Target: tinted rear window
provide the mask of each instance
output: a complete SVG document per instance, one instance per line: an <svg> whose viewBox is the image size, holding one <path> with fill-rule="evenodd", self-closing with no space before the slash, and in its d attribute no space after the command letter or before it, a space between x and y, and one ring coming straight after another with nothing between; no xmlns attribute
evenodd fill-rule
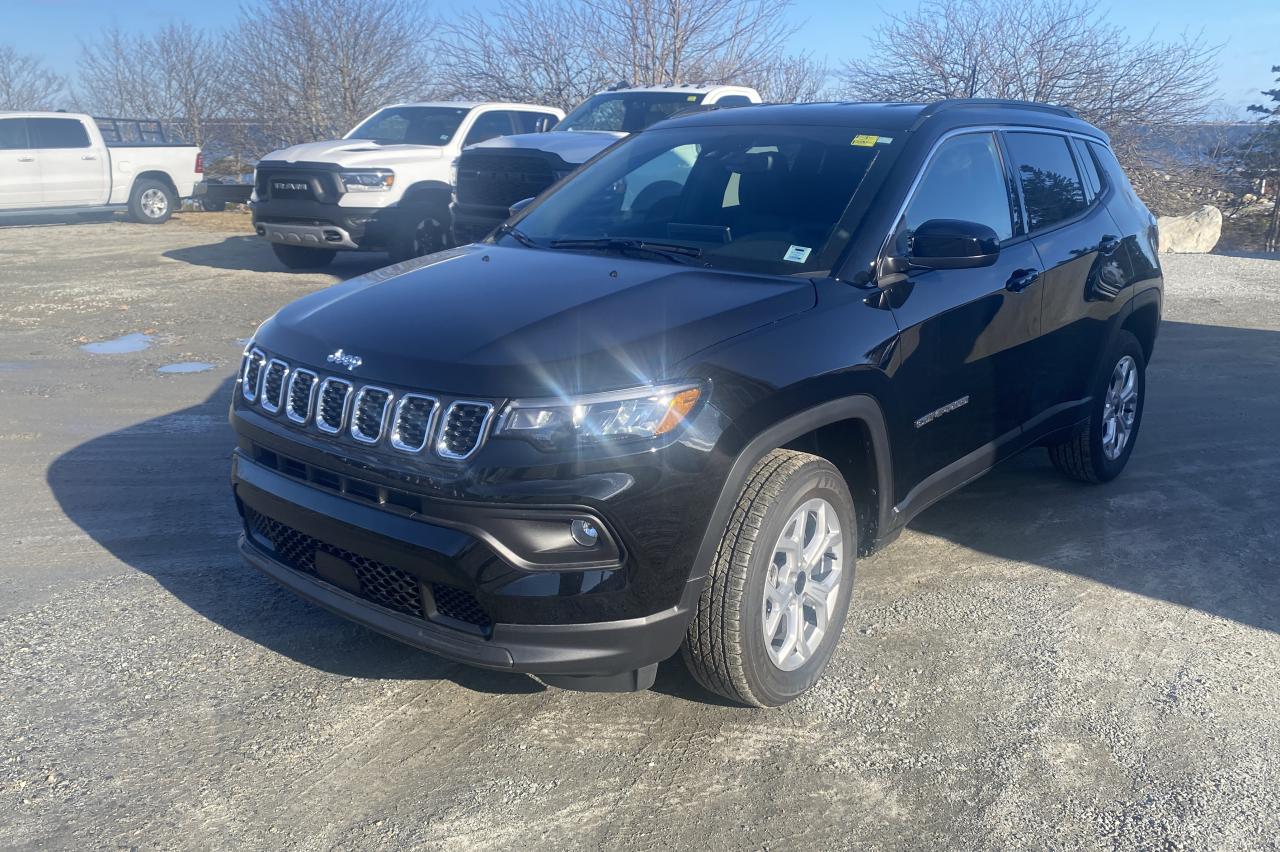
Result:
<svg viewBox="0 0 1280 852"><path fill-rule="evenodd" d="M1051 227L1082 212L1087 206L1084 188L1064 136L1044 133L1013 132L1007 134L1007 143L1019 177L1028 218L1028 228L1032 232Z"/></svg>
<svg viewBox="0 0 1280 852"><path fill-rule="evenodd" d="M82 123L76 119L50 118L29 118L28 123L35 147L46 149L86 148L91 146L89 137Z"/></svg>

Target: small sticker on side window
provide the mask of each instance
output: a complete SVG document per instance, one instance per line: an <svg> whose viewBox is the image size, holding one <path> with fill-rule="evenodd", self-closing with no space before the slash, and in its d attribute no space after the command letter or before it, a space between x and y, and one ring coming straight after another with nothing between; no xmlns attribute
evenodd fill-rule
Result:
<svg viewBox="0 0 1280 852"><path fill-rule="evenodd" d="M791 262L802 263L806 262L811 252L811 248L803 246L791 245L785 254L783 259Z"/></svg>
<svg viewBox="0 0 1280 852"><path fill-rule="evenodd" d="M687 101L692 102L697 100L697 95L691 95L687 96Z"/></svg>

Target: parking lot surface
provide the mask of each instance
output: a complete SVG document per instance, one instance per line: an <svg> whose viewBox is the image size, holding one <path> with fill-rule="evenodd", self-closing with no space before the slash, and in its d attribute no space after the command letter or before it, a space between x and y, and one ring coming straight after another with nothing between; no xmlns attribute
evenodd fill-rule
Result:
<svg viewBox="0 0 1280 852"><path fill-rule="evenodd" d="M1167 258L1168 305L1152 368L1142 433L1126 474L1107 487L1065 481L1033 450L929 510L888 550L861 563L845 637L823 682L798 701L771 712L723 706L695 685L677 659L663 665L654 691L630 695L581 694L545 688L532 678L472 670L395 643L295 598L237 560L237 520L228 487L227 397L244 338L277 307L307 292L381 264L380 256L342 257L330 275L286 273L239 217L186 215L160 228L109 221L0 228L0 784L0 848L686 848L1275 849L1280 817L1280 261L1209 256Z"/></svg>

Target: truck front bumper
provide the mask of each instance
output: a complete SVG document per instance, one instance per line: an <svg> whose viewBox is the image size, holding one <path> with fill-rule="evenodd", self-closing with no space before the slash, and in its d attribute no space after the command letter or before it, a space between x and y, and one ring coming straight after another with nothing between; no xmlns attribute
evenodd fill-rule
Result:
<svg viewBox="0 0 1280 852"><path fill-rule="evenodd" d="M287 222L262 221L255 225L255 233L274 243L312 248L346 249L355 250L360 248L347 230L339 226L326 224L316 225Z"/></svg>

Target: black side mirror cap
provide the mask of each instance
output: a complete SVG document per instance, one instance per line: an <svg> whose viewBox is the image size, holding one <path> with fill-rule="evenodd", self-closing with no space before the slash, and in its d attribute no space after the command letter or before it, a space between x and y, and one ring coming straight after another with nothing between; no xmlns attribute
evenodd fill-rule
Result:
<svg viewBox="0 0 1280 852"><path fill-rule="evenodd" d="M932 219L921 224L911 236L908 260L912 266L928 269L957 269L985 267L995 263L1000 252L998 235L989 226L970 221L950 219Z"/></svg>
<svg viewBox="0 0 1280 852"><path fill-rule="evenodd" d="M509 215L514 216L535 201L535 197L529 197L516 202L509 207Z"/></svg>

